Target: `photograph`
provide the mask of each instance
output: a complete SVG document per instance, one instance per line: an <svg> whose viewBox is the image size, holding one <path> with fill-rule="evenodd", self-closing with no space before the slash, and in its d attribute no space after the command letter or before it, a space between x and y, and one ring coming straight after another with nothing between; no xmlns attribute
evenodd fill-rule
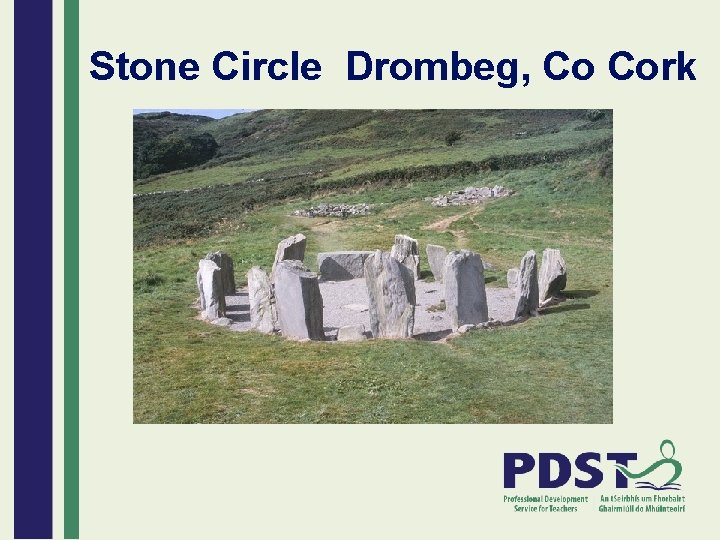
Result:
<svg viewBox="0 0 720 540"><path fill-rule="evenodd" d="M134 109L133 116L133 422L139 424L613 424L613 110L601 109L381 109Z"/></svg>

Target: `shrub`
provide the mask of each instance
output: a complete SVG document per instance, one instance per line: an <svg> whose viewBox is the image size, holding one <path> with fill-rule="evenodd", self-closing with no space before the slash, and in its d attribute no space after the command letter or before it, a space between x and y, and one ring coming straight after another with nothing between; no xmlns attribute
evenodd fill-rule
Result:
<svg viewBox="0 0 720 540"><path fill-rule="evenodd" d="M139 292L149 292L156 287L163 284L165 282L165 278L163 276L156 274L152 273L135 279L134 284L134 289Z"/></svg>
<svg viewBox="0 0 720 540"><path fill-rule="evenodd" d="M214 156L218 148L218 144L212 135L208 133L203 133L196 135L174 135L161 139L152 139L139 150L135 165L134 178L141 178L156 174L184 169L204 163Z"/></svg>
<svg viewBox="0 0 720 540"><path fill-rule="evenodd" d="M446 136L445 137L445 142L447 146L452 146L461 139L461 134L460 132L456 130L451 130L453 131L448 132Z"/></svg>
<svg viewBox="0 0 720 540"><path fill-rule="evenodd" d="M594 122L604 117L604 113L602 110L592 109L587 111L586 116L591 122Z"/></svg>
<svg viewBox="0 0 720 540"><path fill-rule="evenodd" d="M611 149L602 154L598 164L598 171L601 177L605 178L612 179L613 175L613 153L612 149Z"/></svg>

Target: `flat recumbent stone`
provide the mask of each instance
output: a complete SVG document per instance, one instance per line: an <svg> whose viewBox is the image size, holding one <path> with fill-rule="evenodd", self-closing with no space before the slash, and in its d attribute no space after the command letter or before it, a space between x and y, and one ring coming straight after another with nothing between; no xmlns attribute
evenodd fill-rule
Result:
<svg viewBox="0 0 720 540"><path fill-rule="evenodd" d="M335 252L325 252L317 254L317 261L320 275L324 280L331 281L339 281L364 277L364 265L366 258L374 252L370 251L337 251Z"/></svg>

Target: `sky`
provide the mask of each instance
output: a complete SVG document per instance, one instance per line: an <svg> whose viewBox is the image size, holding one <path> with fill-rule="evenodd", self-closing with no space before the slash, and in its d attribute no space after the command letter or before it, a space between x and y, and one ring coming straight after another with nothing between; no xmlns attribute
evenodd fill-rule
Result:
<svg viewBox="0 0 720 540"><path fill-rule="evenodd" d="M226 117L238 113L250 112L257 109L134 109L133 114L152 112L162 112L167 111L180 114L209 116L217 119Z"/></svg>

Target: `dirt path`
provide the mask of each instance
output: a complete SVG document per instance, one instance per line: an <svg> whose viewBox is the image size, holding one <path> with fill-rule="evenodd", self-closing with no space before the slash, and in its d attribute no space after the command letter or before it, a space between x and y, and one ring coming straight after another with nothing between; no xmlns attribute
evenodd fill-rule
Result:
<svg viewBox="0 0 720 540"><path fill-rule="evenodd" d="M483 208L482 206L477 206L465 212L445 218L422 227L423 230L430 230L440 232L446 232L452 224L467 216L474 216L481 212Z"/></svg>

